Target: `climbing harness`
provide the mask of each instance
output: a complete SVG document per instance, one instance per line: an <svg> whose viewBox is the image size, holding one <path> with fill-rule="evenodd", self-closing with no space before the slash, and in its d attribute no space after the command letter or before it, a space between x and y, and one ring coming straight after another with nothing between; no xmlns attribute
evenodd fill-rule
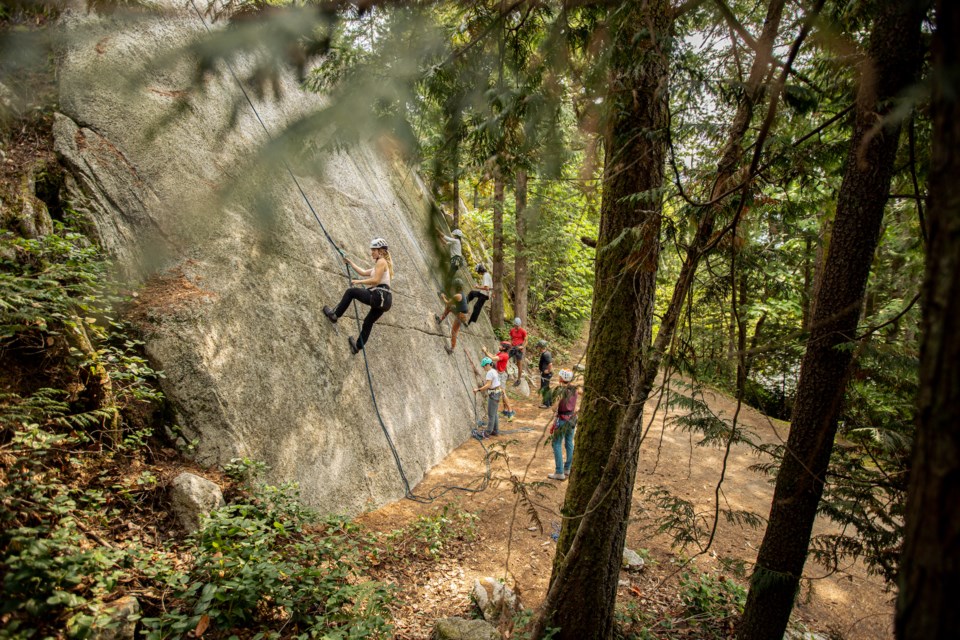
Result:
<svg viewBox="0 0 960 640"><path fill-rule="evenodd" d="M413 492L404 471L398 452L380 411L373 383L371 371L364 344L359 348L363 355L367 380L375 413L380 427L384 435L401 478L407 499L423 503L430 503L450 491L455 490L470 492L479 492L485 490L489 484L492 472L490 460L491 452L480 443L485 452L484 461L486 468L478 487L442 486L436 487L425 496L418 495ZM338 245L327 230L300 183L285 159L280 160L328 242L342 259L346 254ZM230 62L225 60L225 64L227 68L268 139L273 142L272 136ZM207 33L212 35L212 31L197 6L194 0L189 1ZM360 314L356 302L353 302L354 312L358 332L361 326ZM345 274L349 280L351 274L349 266L343 263ZM380 237L372 242L387 244ZM475 421L476 419L476 407L474 403ZM460 373L461 381L466 385Z"/></svg>

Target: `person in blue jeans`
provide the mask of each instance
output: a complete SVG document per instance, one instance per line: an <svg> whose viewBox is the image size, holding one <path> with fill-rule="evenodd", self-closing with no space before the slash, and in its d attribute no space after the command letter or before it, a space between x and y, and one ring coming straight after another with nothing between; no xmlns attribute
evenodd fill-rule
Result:
<svg viewBox="0 0 960 640"><path fill-rule="evenodd" d="M577 419L576 406L578 395L578 388L571 384L573 377L573 372L562 368L559 374L560 386L556 394L559 398L555 420L551 432L552 444L555 463L555 473L548 474L548 478L561 481L565 480L570 476L574 446L574 436ZM566 462L564 462L563 451L564 447L566 451Z"/></svg>

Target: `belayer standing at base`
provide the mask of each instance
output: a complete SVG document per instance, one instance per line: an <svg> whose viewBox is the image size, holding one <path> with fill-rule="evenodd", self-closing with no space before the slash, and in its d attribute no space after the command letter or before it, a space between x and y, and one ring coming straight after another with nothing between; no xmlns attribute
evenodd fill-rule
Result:
<svg viewBox="0 0 960 640"><path fill-rule="evenodd" d="M510 350L510 356L516 363L518 371L517 379L512 386L519 386L523 375L523 366L522 362L527 338L527 331L521 327L522 322L520 317L514 319L513 326L509 332L511 345Z"/></svg>
<svg viewBox="0 0 960 640"><path fill-rule="evenodd" d="M481 346L481 348L486 357L491 359L499 376L501 387L504 391L502 398L505 409L502 414L510 421L512 421L516 411L511 409L506 391L506 385L508 378L507 370L509 357L508 353L509 347L509 342L501 342L499 354L494 355Z"/></svg>
<svg viewBox="0 0 960 640"><path fill-rule="evenodd" d="M374 285L369 288L353 287L347 289L335 310L327 306L323 306L323 312L331 322L335 323L347 310L351 302L356 301L371 307L364 319L359 338L355 340L351 335L348 340L353 355L360 351L367 342L373 325L392 305L392 296L390 284L394 271L386 240L382 238L374 238L370 244L371 255L376 264L370 269L361 268L344 255L344 262L352 267L359 275L368 277L361 279L351 279L351 285Z"/></svg>
<svg viewBox="0 0 960 640"><path fill-rule="evenodd" d="M552 398L550 392L550 383L553 373L553 360L552 355L548 349L548 345L546 341L541 339L537 343L537 347L540 352L538 367L540 374L540 386L539 393L541 397L541 403L540 408L546 408L552 405Z"/></svg>
<svg viewBox="0 0 960 640"><path fill-rule="evenodd" d="M485 371L485 383L480 387L474 389L474 393L486 392L487 396L487 429L490 435L496 436L499 435L499 424L498 409L502 391L499 375L493 367L493 361L488 357L484 357L481 361L481 365Z"/></svg>

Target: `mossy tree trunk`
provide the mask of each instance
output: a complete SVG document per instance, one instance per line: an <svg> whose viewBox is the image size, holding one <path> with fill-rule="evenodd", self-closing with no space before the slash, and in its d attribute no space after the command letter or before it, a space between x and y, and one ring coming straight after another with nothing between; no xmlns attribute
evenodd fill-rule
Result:
<svg viewBox="0 0 960 640"><path fill-rule="evenodd" d="M521 169L517 171L516 182L516 230L514 284L515 315L521 318L525 326L527 321L529 281L528 274L528 260L526 252L526 241L528 215L527 206L527 185L528 179L527 172Z"/></svg>
<svg viewBox="0 0 960 640"><path fill-rule="evenodd" d="M957 507L960 494L960 315L960 183L960 56L956 38L960 38L960 5L951 0L939 0L936 11L937 27L934 44L933 141L928 214L929 242L923 298L922 340L916 433L907 502L904 549L900 569L895 635L901 640L943 640L956 637L960 624L960 513Z"/></svg>
<svg viewBox="0 0 960 640"><path fill-rule="evenodd" d="M767 640L781 637L786 629L806 557L836 430L866 286L879 235L900 134L900 119L889 117L881 127L876 125L892 111L895 99L914 83L920 60L920 25L926 10L925 3L907 0L900 2L873 1L874 23L861 73L855 112L855 124L846 161L829 248L812 308L811 330L803 360L786 451L777 479L768 525L760 548L738 637L742 640Z"/></svg>
<svg viewBox="0 0 960 640"><path fill-rule="evenodd" d="M667 0L654 0L622 6L612 14L613 55L607 100L608 112L604 133L605 147L604 189L598 238L593 302L583 400L580 409L572 475L563 512L568 517L584 513L606 469L618 433L633 426L625 424L626 412L650 344L661 218L661 201L667 120L667 91L670 14ZM637 448L628 445L620 453L615 483L581 528L581 518L564 520L553 570L551 591L540 624L560 628L558 639L610 638L612 634L614 604L637 461ZM576 535L580 538L575 552L567 554Z"/></svg>
<svg viewBox="0 0 960 640"><path fill-rule="evenodd" d="M493 289L490 302L491 323L494 328L502 327L504 314L503 295L504 254L503 237L503 218L505 194L505 184L501 174L498 170L494 176L493 221L493 257L492 270Z"/></svg>
<svg viewBox="0 0 960 640"><path fill-rule="evenodd" d="M540 637L548 626L561 628L560 638L607 638L612 635L614 601L642 431L643 406L650 393L662 359L673 338L698 265L711 240L716 218L727 206L719 195L727 192L741 163L743 143L755 106L762 101L785 0L771 0L754 61L720 157L712 191L714 202L703 209L654 344L649 349L651 310L659 225L659 199L653 207L652 193L644 191L662 183L665 148L662 133L667 125L665 108L668 56L665 45L673 18L665 2L638 3L618 17L608 105L612 105L607 126L605 177L588 357L589 364L575 450L574 471L564 505L565 516L546 599L533 627L533 637ZM629 224L620 218L632 210L625 204L632 203L643 216ZM655 133L634 136L638 129Z"/></svg>

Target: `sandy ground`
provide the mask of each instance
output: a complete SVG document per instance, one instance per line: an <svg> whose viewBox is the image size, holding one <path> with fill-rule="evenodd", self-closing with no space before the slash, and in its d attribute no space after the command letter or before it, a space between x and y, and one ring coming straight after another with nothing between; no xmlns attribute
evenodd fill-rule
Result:
<svg viewBox="0 0 960 640"><path fill-rule="evenodd" d="M383 576L400 584L402 596L396 611L397 638L427 638L436 618L473 615L469 594L474 580L484 576L503 578L519 592L524 606L537 607L545 593L556 544L550 534L559 531L559 511L567 484L545 478L553 469L552 449L542 445L551 410L539 409L537 397L515 401L517 417L500 428L524 430L482 442L486 447L503 448L507 457L494 461L490 486L480 493L450 492L430 505L403 500L362 516L359 522L376 531L393 531L422 517L437 514L444 506L478 515L476 538L427 560L407 566L398 574ZM695 445L695 437L671 424L672 410L665 416L653 397L644 415L654 420L642 448L627 539L628 548L647 551L649 562L641 573L622 574L617 606L629 603L649 611L652 618L677 612L678 563L699 551L695 544L681 550L671 547L671 536L653 533L652 523L664 513L649 496L660 488L693 503L709 529L713 519L716 489L725 450ZM892 637L893 595L884 591L881 578L868 575L858 563L834 575L808 561L805 582L794 613L795 619L833 639L880 640ZM766 477L748 468L761 460L747 445L735 445L730 452L721 494L721 508L750 511L767 518L773 487ZM693 560L698 571L723 571L719 558L738 559L752 564L764 531L730 524L722 516L711 550ZM476 440L468 440L431 471L414 491L420 495L443 485L466 485L484 474L484 447ZM549 485L537 514L545 527L542 533L517 500L509 480L512 474L527 482L546 481ZM764 442L775 443L786 437L786 424L769 419L745 406L738 415L740 424ZM708 393L705 399L715 414L731 419L737 406L726 396ZM818 522L816 532L830 531L830 522Z"/></svg>

